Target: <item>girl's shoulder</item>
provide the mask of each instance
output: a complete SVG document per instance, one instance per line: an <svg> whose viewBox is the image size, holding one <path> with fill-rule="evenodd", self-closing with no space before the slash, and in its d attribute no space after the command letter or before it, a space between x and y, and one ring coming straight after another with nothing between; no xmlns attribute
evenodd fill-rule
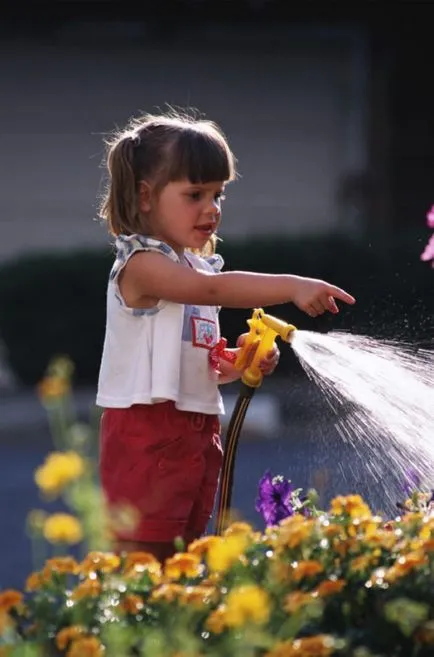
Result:
<svg viewBox="0 0 434 657"><path fill-rule="evenodd" d="M138 251L151 251L161 253L176 262L180 262L179 258L175 251L167 244L164 242L151 237L139 234L126 235L122 234L116 238L115 247L117 260L124 262L134 253Z"/></svg>
<svg viewBox="0 0 434 657"><path fill-rule="evenodd" d="M199 268L208 270L216 273L220 272L224 265L224 261L221 255L216 253L212 255L206 256L201 256L196 254L189 251L187 254L187 258L195 268Z"/></svg>

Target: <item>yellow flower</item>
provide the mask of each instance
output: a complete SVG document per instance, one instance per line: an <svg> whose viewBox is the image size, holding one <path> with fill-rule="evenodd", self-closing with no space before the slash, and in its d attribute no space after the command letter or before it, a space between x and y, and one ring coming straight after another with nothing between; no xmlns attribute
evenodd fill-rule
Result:
<svg viewBox="0 0 434 657"><path fill-rule="evenodd" d="M166 559L165 563L164 572L169 579L176 580L183 576L190 577L196 577L200 575L203 570L203 566L201 565L199 557L193 554L185 553L177 553L173 557Z"/></svg>
<svg viewBox="0 0 434 657"><path fill-rule="evenodd" d="M42 401L51 401L62 397L69 393L70 389L69 381L62 376L52 374L43 378L37 386L38 393Z"/></svg>
<svg viewBox="0 0 434 657"><path fill-rule="evenodd" d="M72 599L76 601L80 600L84 598L93 597L98 597L102 591L102 587L100 582L97 579L89 578L82 582L73 590L71 595Z"/></svg>
<svg viewBox="0 0 434 657"><path fill-rule="evenodd" d="M214 634L218 634L222 633L226 626L226 620L227 622L226 613L226 608L224 605L220 605L217 609L212 612L208 617L205 624L206 629L207 629Z"/></svg>
<svg viewBox="0 0 434 657"><path fill-rule="evenodd" d="M351 495L347 496L338 496L331 501L331 514L337 516L347 514L352 518L370 518L372 514L368 505L363 500L360 495Z"/></svg>
<svg viewBox="0 0 434 657"><path fill-rule="evenodd" d="M250 622L257 624L263 624L268 621L270 613L270 602L267 593L262 589L255 585L245 585L234 588L230 591L226 599L226 621L228 626L233 627L238 627Z"/></svg>
<svg viewBox="0 0 434 657"><path fill-rule="evenodd" d="M426 555L421 552L413 552L399 557L393 566L386 570L383 579L389 582L393 582L397 579L403 577L413 570L419 568L427 563Z"/></svg>
<svg viewBox="0 0 434 657"><path fill-rule="evenodd" d="M226 572L235 562L239 560L241 556L244 552L247 546L247 540L245 534L234 534L233 536L223 537L219 537L218 540L210 545L207 556L207 562L211 571L222 572Z"/></svg>
<svg viewBox="0 0 434 657"><path fill-rule="evenodd" d="M84 637L73 641L71 646L66 654L66 657L102 657L104 653L104 648L98 638L94 637Z"/></svg>
<svg viewBox="0 0 434 657"><path fill-rule="evenodd" d="M88 553L84 560L80 563L79 570L81 574L88 575L93 572L100 571L106 573L110 573L116 570L119 566L121 561L119 556L113 553L107 552L92 551Z"/></svg>
<svg viewBox="0 0 434 657"><path fill-rule="evenodd" d="M308 560L304 561L296 562L293 568L292 576L294 580L299 581L305 577L311 577L323 572L324 568L320 562L313 560Z"/></svg>
<svg viewBox="0 0 434 657"><path fill-rule="evenodd" d="M0 610L0 638L7 628L8 629L12 624L12 620L8 613L6 611ZM0 655L1 657L1 653L0 651Z"/></svg>
<svg viewBox="0 0 434 657"><path fill-rule="evenodd" d="M146 566L160 563L155 556L147 552L138 551L134 552L130 552L125 555L124 563L123 567L126 570L136 565L142 565Z"/></svg>
<svg viewBox="0 0 434 657"><path fill-rule="evenodd" d="M78 625L69 626L62 629L57 633L55 641L56 645L59 650L64 651L67 647L70 641L77 639L85 634L85 628Z"/></svg>
<svg viewBox="0 0 434 657"><path fill-rule="evenodd" d="M248 523L242 522L234 522L225 530L224 535L225 536L243 535L252 540L256 535L252 528Z"/></svg>
<svg viewBox="0 0 434 657"><path fill-rule="evenodd" d="M44 524L43 533L47 541L51 543L63 543L74 544L78 543L82 540L83 536L82 528L80 523L76 518L71 515L63 513L57 513L48 517Z"/></svg>
<svg viewBox="0 0 434 657"><path fill-rule="evenodd" d="M371 567L375 566L378 561L378 556L373 554L363 554L365 555L360 555L351 560L349 565L350 571L355 572L359 572L364 571Z"/></svg>
<svg viewBox="0 0 434 657"><path fill-rule="evenodd" d="M314 521L311 519L307 519L299 514L296 514L281 521L275 540L276 546L278 548L286 548L284 547L294 548L298 547L306 538L310 537L314 526Z"/></svg>
<svg viewBox="0 0 434 657"><path fill-rule="evenodd" d="M66 486L83 475L85 471L85 463L82 457L74 451L66 452L52 452L46 459L43 465L36 469L34 477L37 485L46 495L56 495Z"/></svg>
<svg viewBox="0 0 434 657"><path fill-rule="evenodd" d="M13 608L18 607L21 603L23 599L23 595L19 592L13 589L8 589L0 593L0 612L9 612Z"/></svg>

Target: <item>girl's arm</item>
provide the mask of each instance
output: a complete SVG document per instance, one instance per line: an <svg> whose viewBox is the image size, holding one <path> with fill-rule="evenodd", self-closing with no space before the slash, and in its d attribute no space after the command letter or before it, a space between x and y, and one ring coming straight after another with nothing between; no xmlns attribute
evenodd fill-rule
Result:
<svg viewBox="0 0 434 657"><path fill-rule="evenodd" d="M350 304L355 302L354 298L343 290L324 281L285 274L278 275L247 272L233 272L213 273L184 266L171 260L160 253L140 251L131 257L124 268L119 284L125 302L132 307L144 307L155 304L161 299L178 303L198 305L216 305L235 308L261 307L292 302L313 317L327 310L336 313L338 309L335 302L335 298Z"/></svg>

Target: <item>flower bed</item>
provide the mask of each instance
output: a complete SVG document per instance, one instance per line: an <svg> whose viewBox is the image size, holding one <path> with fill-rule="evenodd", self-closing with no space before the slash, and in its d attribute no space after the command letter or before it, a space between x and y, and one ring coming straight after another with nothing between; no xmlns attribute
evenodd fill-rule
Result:
<svg viewBox="0 0 434 657"><path fill-rule="evenodd" d="M0 655L34 656L63 655L70 657L130 656L163 657L236 656L249 657L428 657L434 655L434 519L430 494L414 493L390 522L374 515L360 496L335 497L326 512L316 508L313 494L305 498L284 479L266 473L260 483L257 507L268 526L260 533L244 522L231 523L223 536L207 536L187 546L179 545L179 552L162 565L146 552L118 556L110 551L109 532L93 467L91 431L75 419L70 386L71 365L62 359L53 363L39 390L48 412L56 449L36 471L35 480L46 498L62 497L71 510L50 515L36 510L28 517L34 542L52 546L52 553L28 577L23 591L0 591ZM134 522L134 517L124 508L115 522ZM69 554L66 545L81 545L82 555Z"/></svg>

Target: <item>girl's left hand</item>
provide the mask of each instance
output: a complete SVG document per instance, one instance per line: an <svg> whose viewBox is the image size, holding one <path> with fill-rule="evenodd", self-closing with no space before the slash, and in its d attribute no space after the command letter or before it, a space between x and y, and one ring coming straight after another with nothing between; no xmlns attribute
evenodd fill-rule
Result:
<svg viewBox="0 0 434 657"><path fill-rule="evenodd" d="M263 375L269 375L273 373L279 361L280 356L280 352L276 344L270 352L269 351L265 358L262 359L259 365L259 367ZM237 347L242 347L248 334L246 333L240 335L237 341ZM248 358L248 363L250 364L255 352L258 345L254 345L249 351Z"/></svg>

